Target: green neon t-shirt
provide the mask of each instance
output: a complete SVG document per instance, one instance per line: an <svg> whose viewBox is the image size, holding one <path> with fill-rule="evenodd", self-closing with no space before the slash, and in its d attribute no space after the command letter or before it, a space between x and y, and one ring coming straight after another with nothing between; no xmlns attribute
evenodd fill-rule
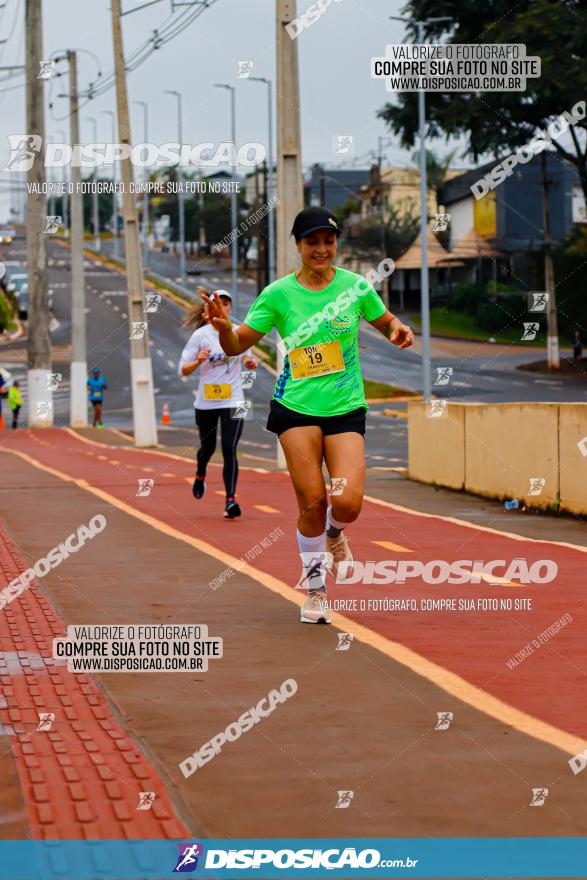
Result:
<svg viewBox="0 0 587 880"><path fill-rule="evenodd" d="M358 344L358 330L360 318L372 321L385 314L385 306L377 293L364 277L348 270L336 267L335 279L322 291L310 291L300 284L293 273L277 280L265 288L252 304L243 322L254 330L267 335L275 325L287 352L300 347L338 341L344 362L344 371L293 380L289 356L285 353L283 370L277 380L273 398L294 411L310 415L327 416L340 415L360 407L367 408L360 366Z"/></svg>

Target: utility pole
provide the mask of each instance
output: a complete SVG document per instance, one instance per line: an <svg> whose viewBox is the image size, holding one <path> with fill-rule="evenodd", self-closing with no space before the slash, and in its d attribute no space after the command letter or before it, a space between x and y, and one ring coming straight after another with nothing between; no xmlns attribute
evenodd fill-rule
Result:
<svg viewBox="0 0 587 880"><path fill-rule="evenodd" d="M86 341L85 292L84 260L83 253L83 197L81 189L80 146L78 103L77 60L76 51L67 51L70 76L70 138L72 150L71 177L72 191L70 200L71 214L71 322L72 356L70 372L70 426L75 427L87 427L87 409L86 386L87 382Z"/></svg>
<svg viewBox="0 0 587 880"><path fill-rule="evenodd" d="M147 271L149 264L148 229L149 223L149 195L147 187L143 194L143 216L142 220L143 250L143 263L144 271ZM144 101L134 101L135 104L142 106L144 115L144 143L148 143L148 104ZM148 186L149 181L149 172L147 168L145 184Z"/></svg>
<svg viewBox="0 0 587 880"><path fill-rule="evenodd" d="M93 220L92 222L94 234L94 248L96 252L100 252L101 248L101 244L99 226L99 206L97 180L97 169L95 169L93 177L94 178L95 190L92 195L93 211ZM90 117L88 120L93 125L93 143L97 143L97 122L95 118Z"/></svg>
<svg viewBox="0 0 587 880"><path fill-rule="evenodd" d="M156 446L157 435L152 367L149 349L148 325L144 313L144 283L141 259L138 220L135 196L131 189L133 182L133 171L130 156L119 161L123 196L125 248L131 354L131 379L134 433L136 446ZM122 38L120 0L111 0L114 57L115 65L119 143L131 146L131 139L125 65Z"/></svg>
<svg viewBox="0 0 587 880"><path fill-rule="evenodd" d="M274 182L273 132L273 112L272 81L264 77L248 77L248 81L257 81L265 83L268 88L268 175L267 197L265 201L270 202L275 193ZM268 215L268 252L269 258L268 283L275 281L275 216L276 208L272 207Z"/></svg>
<svg viewBox="0 0 587 880"><path fill-rule="evenodd" d="M285 27L296 18L297 0L276 0L277 94L277 196L279 203L277 214L277 277L281 277L294 270L298 264L298 255L294 240L290 233L295 217L303 208L303 184L301 160L301 133L297 41L291 39ZM284 344L279 340L277 350L277 370L280 375L284 364ZM277 446L278 467L285 468L285 457L278 441Z"/></svg>
<svg viewBox="0 0 587 880"><path fill-rule="evenodd" d="M186 271L185 248L185 204L183 186L184 181L183 170L178 162L177 168L178 196L179 230L180 262L180 268L181 284L186 285L187 280ZM165 93L173 95L177 98L178 108L178 139L180 146L183 142L182 125L182 96L177 90L165 90Z"/></svg>
<svg viewBox="0 0 587 880"><path fill-rule="evenodd" d="M541 152L541 164L543 203L544 260L545 289L547 293L547 347L548 369L553 370L560 370L560 362L556 300L554 277L554 267L552 249L552 240L550 222L549 191L549 182L547 172L547 155L545 150Z"/></svg>
<svg viewBox="0 0 587 880"><path fill-rule="evenodd" d="M52 393L48 388L47 373L51 373L51 352L49 330L47 248L45 232L46 198L43 192L45 177L43 151L35 151L31 168L27 171L28 194L27 231L27 257L29 292L28 362L27 366L28 392L28 423L30 427L51 427L53 423ZM37 76L43 59L42 0L26 0L25 15L26 50L26 102L27 132L31 135L38 135L45 147L44 81Z"/></svg>
<svg viewBox="0 0 587 880"><path fill-rule="evenodd" d="M119 259L120 255L119 250L118 208L118 200L116 190L117 175L116 170L116 160L113 160L112 173L113 178L114 190L112 197L112 219L111 221L113 229L113 255L115 259ZM111 118L112 132L112 144L117 143L116 128L116 119L114 111L106 110L101 112Z"/></svg>

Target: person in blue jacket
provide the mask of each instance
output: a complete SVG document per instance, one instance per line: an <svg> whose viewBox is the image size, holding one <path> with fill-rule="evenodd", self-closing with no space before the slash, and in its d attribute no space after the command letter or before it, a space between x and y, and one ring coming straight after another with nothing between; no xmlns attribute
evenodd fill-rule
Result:
<svg viewBox="0 0 587 880"><path fill-rule="evenodd" d="M88 395L90 402L94 406L93 427L103 428L102 417L103 391L108 388L108 384L106 380L101 374L99 368L95 367L87 381Z"/></svg>

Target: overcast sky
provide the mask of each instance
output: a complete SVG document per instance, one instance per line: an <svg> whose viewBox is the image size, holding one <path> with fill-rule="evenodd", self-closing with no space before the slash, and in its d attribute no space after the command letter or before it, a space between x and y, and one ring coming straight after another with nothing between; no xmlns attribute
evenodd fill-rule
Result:
<svg viewBox="0 0 587 880"><path fill-rule="evenodd" d="M254 61L253 75L275 78L275 0L217 0L200 17L128 75L133 143L143 142L142 110L131 101L146 100L149 106L149 140L157 144L177 140L177 115L175 98L162 93L167 88L183 92L183 143L230 141L229 92L213 88L215 81L236 84L237 143L267 141L266 87L236 77L238 60ZM333 134L352 134L354 139L354 152L360 167L369 167L368 151L376 151L378 135L390 135L374 114L388 100L383 81L370 78L370 58L384 54L385 43L404 41L403 24L388 20L391 14L399 15L403 0L340 0L331 4L322 17L297 38L300 67L302 150L304 167L318 161L327 164L340 164L332 149ZM109 0L44 0L44 55L68 49L89 50L79 52L79 90L97 77L98 62L104 77L113 70ZM0 46L0 66L24 63L24 0L7 0L6 8L0 10L0 40L9 40ZM171 16L171 0L160 0L155 5L122 18L126 58ZM7 134L26 131L23 77L0 87L20 85L0 94L0 161L4 166L8 152ZM81 113L81 141L93 141L89 117L97 118L99 142L111 140L111 121L101 111L115 109L115 88L83 106ZM50 140L62 140L59 132L67 130L67 102L57 94L68 91L68 80L64 76L45 88L54 105L46 114L47 135ZM390 164L411 165L410 154L395 143L385 151ZM7 174L0 175L0 218L6 218L8 209ZM125 11L140 6L139 0L121 0ZM298 0L298 15L310 5L306 0ZM442 155L450 148L440 142L437 149Z"/></svg>

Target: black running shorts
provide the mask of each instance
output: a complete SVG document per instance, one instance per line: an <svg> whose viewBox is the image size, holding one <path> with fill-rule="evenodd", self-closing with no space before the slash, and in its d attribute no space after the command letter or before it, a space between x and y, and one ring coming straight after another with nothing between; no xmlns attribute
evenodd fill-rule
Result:
<svg viewBox="0 0 587 880"><path fill-rule="evenodd" d="M318 416L301 413L290 409L273 398L270 403L270 412L267 424L267 430L279 435L291 428L305 426L315 426L320 427L324 436L349 432L359 433L361 437L365 435L366 409L361 407L340 415L330 416Z"/></svg>

